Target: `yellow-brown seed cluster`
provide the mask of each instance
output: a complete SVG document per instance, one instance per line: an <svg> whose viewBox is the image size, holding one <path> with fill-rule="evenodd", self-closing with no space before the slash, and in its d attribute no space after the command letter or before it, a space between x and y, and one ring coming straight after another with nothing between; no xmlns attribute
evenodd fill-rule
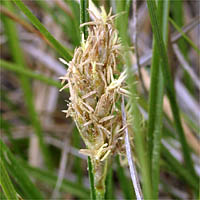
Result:
<svg viewBox="0 0 200 200"><path fill-rule="evenodd" d="M122 125L121 111L117 108L116 103L119 99L121 95L125 95L129 93L122 87L126 76L125 72L120 74L117 70L118 59L121 57L122 47L117 31L114 25L114 16L111 16L111 12L107 15L104 9L102 9L101 16L96 16L93 12L89 10L90 14L92 14L95 20L81 25L82 26L88 25L88 37L86 41L83 40L81 47L75 50L74 57L67 65L69 66L67 74L63 77L60 78L68 82L63 88L69 87L70 93L70 101L68 110L64 111L73 118L84 141L88 149L82 149L81 152L90 156L96 168L98 168L99 163L100 163L107 159L111 154L123 152L123 146L124 127Z"/></svg>

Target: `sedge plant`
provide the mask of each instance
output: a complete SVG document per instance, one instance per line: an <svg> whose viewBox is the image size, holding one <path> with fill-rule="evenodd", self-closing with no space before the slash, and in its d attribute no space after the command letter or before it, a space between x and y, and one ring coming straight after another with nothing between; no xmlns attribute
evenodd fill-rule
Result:
<svg viewBox="0 0 200 200"><path fill-rule="evenodd" d="M70 101L68 104L68 110L64 110L67 117L71 116L74 120L81 136L87 148L79 150L81 153L90 156L93 168L94 180L94 184L97 198L103 197L105 192L105 181L107 170L107 164L110 156L117 153L120 154L124 154L124 127L122 122L121 111L116 104L122 94L126 96L130 93L125 88L124 80L126 79L126 72L120 73L117 69L117 64L120 63L123 47L114 24L114 18L117 16L111 16L111 11L107 14L102 6L100 15L94 14L93 10L89 10L90 14L94 17L94 21L81 24L81 27L88 26L88 37L85 41L83 35L82 42L80 47L76 49L72 60L68 63L62 59L60 60L69 66L66 76L61 77L63 84L67 81L67 82L61 90L69 87L70 95Z"/></svg>

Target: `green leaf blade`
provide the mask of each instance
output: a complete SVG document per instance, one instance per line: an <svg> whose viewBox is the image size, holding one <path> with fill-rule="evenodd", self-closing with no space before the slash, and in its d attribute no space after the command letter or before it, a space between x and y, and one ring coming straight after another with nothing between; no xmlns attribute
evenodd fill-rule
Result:
<svg viewBox="0 0 200 200"><path fill-rule="evenodd" d="M159 27L160 25L158 21L158 18L156 5L155 0L147 0L147 3L151 21L152 27L154 33L158 48L158 54L160 57L162 64L162 71L166 88L168 97L169 98L172 111L174 118L175 125L177 130L182 147L184 158L186 165L190 170L191 174L192 173L195 177L196 175L191 157L190 152L184 133L180 118L179 109L176 100L175 91L171 75L170 74L169 66L168 62L167 53Z"/></svg>
<svg viewBox="0 0 200 200"><path fill-rule="evenodd" d="M71 52L61 45L51 34L40 22L24 4L21 0L13 0L13 1L27 17L36 28L44 35L51 44L64 59L66 59L66 61L70 61L72 59L72 55Z"/></svg>
<svg viewBox="0 0 200 200"><path fill-rule="evenodd" d="M13 186L11 181L9 177L3 162L1 158L0 163L0 170L1 168L0 177L0 184L7 199L10 200L18 200L16 190L15 192L14 186Z"/></svg>
<svg viewBox="0 0 200 200"><path fill-rule="evenodd" d="M43 199L43 196L31 181L28 176L26 172L23 170L22 169L19 162L18 162L10 151L7 147L3 142L4 141L0 140L0 152L1 158L7 167L8 170L11 175L16 181L20 187L24 192L25 195L24 198L35 199Z"/></svg>

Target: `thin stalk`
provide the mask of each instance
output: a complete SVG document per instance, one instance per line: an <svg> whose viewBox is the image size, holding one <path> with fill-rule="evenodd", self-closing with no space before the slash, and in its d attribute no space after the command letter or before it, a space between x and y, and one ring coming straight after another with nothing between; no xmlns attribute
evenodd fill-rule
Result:
<svg viewBox="0 0 200 200"><path fill-rule="evenodd" d="M143 196L140 185L139 180L136 169L134 162L132 158L132 156L130 144L128 130L128 128L126 128L125 131L125 141L126 153L129 166L129 168L133 185L134 187L137 200L142 200L143 198ZM121 109L122 111L123 126L125 126L127 123L125 111L124 102L124 97L122 97Z"/></svg>
<svg viewBox="0 0 200 200"><path fill-rule="evenodd" d="M88 6L88 0L80 0L80 24L82 24L89 21L89 14L87 10ZM88 35L87 26L83 26L82 28L81 26L81 30L80 34L81 32L81 38L83 33L84 35L84 39L87 39Z"/></svg>
<svg viewBox="0 0 200 200"><path fill-rule="evenodd" d="M28 78L22 75L20 75L20 80L21 84L24 94L26 105L28 109L30 118L35 132L38 138L43 157L45 161L47 166L51 168L52 164L50 160L50 155L46 146L44 140L42 133L40 122L38 118L38 116L34 106L32 90L31 89L30 83ZM11 20L7 18L3 18L6 33L8 36L8 40L11 52L12 55L14 60L17 64L19 66L23 69L25 68L25 61L23 56L23 52L21 50L20 44L17 31L15 24ZM13 11L12 3L9 1L4 1L4 4L12 13Z"/></svg>
<svg viewBox="0 0 200 200"><path fill-rule="evenodd" d="M89 6L89 4L88 0L84 0L84 4L85 14L84 18L85 16L84 23L89 21L89 14L87 10ZM84 34L86 39L88 37L88 33L87 26L84 27L86 28Z"/></svg>
<svg viewBox="0 0 200 200"><path fill-rule="evenodd" d="M57 41L51 34L40 22L37 18L37 17L33 15L33 14L24 4L21 0L12 0L20 9L27 17L30 21L48 40L61 56L67 61L71 60L72 56L71 52Z"/></svg>
<svg viewBox="0 0 200 200"><path fill-rule="evenodd" d="M83 24L85 20L85 12L84 5L85 7L84 3L84 0L81 0L80 3L80 24ZM81 37L79 38L82 38L82 34L86 33L85 32L85 26L81 27L80 28L80 35Z"/></svg>
<svg viewBox="0 0 200 200"><path fill-rule="evenodd" d="M186 166L190 169L191 174L196 176L194 169L194 168L190 153L190 149L189 149L181 123L178 105L177 106L175 91L172 79L170 72L168 61L166 48L165 48L162 35L159 28L160 24L158 20L157 10L155 0L147 0L147 3L149 11L151 21L153 30L157 44L158 50L158 56L160 56L162 68L162 71L167 92L168 98L169 98L172 111L177 132L178 132L180 140L182 147L184 158Z"/></svg>
<svg viewBox="0 0 200 200"><path fill-rule="evenodd" d="M91 198L92 200L96 200L97 199L96 196L96 192L94 184L94 177L92 164L91 159L92 158L88 157L88 169L89 173L90 187Z"/></svg>

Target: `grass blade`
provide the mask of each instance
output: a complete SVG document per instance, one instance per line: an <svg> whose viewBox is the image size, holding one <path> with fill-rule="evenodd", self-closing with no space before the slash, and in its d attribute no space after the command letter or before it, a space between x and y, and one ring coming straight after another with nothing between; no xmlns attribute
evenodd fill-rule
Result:
<svg viewBox="0 0 200 200"><path fill-rule="evenodd" d="M40 169L29 165L24 161L20 160L20 164L22 165L26 172L28 172L34 177L38 180L53 187L53 188L56 186L57 176L51 171ZM61 190L68 193L72 194L79 198L84 199L88 199L89 197L89 191L85 188L81 186L80 185L67 180L68 179L63 179L60 189Z"/></svg>
<svg viewBox="0 0 200 200"><path fill-rule="evenodd" d="M173 157L167 148L163 145L162 144L162 149L163 155L166 160L167 164L172 168L172 171L180 177L186 182L193 188L197 191L199 190L199 183L198 185L199 180L192 176L191 175L188 170L189 169L184 168L180 163L180 162L176 160L177 159Z"/></svg>
<svg viewBox="0 0 200 200"><path fill-rule="evenodd" d="M52 79L48 77L41 74L39 74L27 69L22 69L19 65L0 59L0 67L1 67L14 72L21 75L38 80L39 80L49 85L56 86L54 87L61 88L61 84L59 82Z"/></svg>
<svg viewBox="0 0 200 200"><path fill-rule="evenodd" d="M154 198L158 198L159 180L160 158L160 152L161 146L160 148L161 143L162 133L162 121L163 109L162 111L163 105L163 98L164 90L163 77L161 71L161 69L159 69L159 79L157 83L157 84L161 86L158 89L157 95L156 98L156 107L157 109L155 111L155 122L153 134L153 141L152 158L151 162L152 168L152 187L154 195Z"/></svg>
<svg viewBox="0 0 200 200"><path fill-rule="evenodd" d="M13 133L12 135L11 129L12 125L7 121L9 120L4 120L2 116L2 113L0 116L0 121L1 129L5 131L5 133L7 136L11 144L15 150L16 153L19 153L20 152L19 149L18 145L15 142L13 138ZM6 94L3 94L2 96L2 93L5 93L1 91L1 95L0 97L0 98L3 103L3 100L7 102L8 104L10 103L8 98L7 98ZM13 108L14 111L15 109L13 104L10 105L11 109Z"/></svg>
<svg viewBox="0 0 200 200"><path fill-rule="evenodd" d="M169 167L170 171L172 171L174 175L179 177L180 179L181 180L195 189L195 184L197 189L198 184L198 180L195 176L191 176L191 174L188 168L187 168L175 158L173 154L171 153L170 152L167 147L165 147L164 139L163 138L161 148L162 158L161 163L165 163L165 167L166 165L168 166L167 171ZM165 126L165 128L163 128L163 135L165 138L171 137L168 139L172 138L176 138L175 137L174 133ZM146 112L148 108L147 105L147 103L143 100L145 99L140 99L140 104Z"/></svg>
<svg viewBox="0 0 200 200"><path fill-rule="evenodd" d="M37 113L35 109L33 100L33 96L29 80L27 77L20 75L20 80L21 84L24 94L26 105L28 109L30 120L31 118L32 125L36 134L38 138L43 157L48 167L51 167L52 165L50 160L50 156L47 148L44 142L40 122L38 118ZM8 36L8 40L11 53L12 53L13 59L22 70L25 68L25 61L23 55L23 53L21 49L17 31L15 24L9 19L5 17L3 20L5 28L5 31ZM8 1L4 1L4 4L12 13L13 9L12 2Z"/></svg>
<svg viewBox="0 0 200 200"><path fill-rule="evenodd" d="M160 58L156 55L158 55L158 51L157 44L154 37L153 44L153 53L151 71L151 76L149 105L149 120L148 125L149 149L151 164L152 176L152 180L153 198L158 199L159 181L160 158L161 141L162 135L162 130L163 103L164 87L164 83L163 76L161 71ZM169 5L169 1L167 0L165 1L158 1L158 13L160 21L161 25L162 24L161 28L163 37L165 40L165 45L167 45L168 22Z"/></svg>
<svg viewBox="0 0 200 200"><path fill-rule="evenodd" d="M18 198L17 199L17 194L11 181L9 177L3 162L1 158L0 163L1 174L0 177L0 184L7 199L10 200L17 200Z"/></svg>
<svg viewBox="0 0 200 200"><path fill-rule="evenodd" d="M59 1L55 1L55 3L53 6L48 3L49 2L43 1L38 1L34 2L37 3L44 11L50 15L56 24L60 27L67 37L75 46L79 44L80 39L79 38L79 27L75 27L76 23L76 21L74 18L73 13L69 10L68 9L64 3L64 2ZM60 20L60 18L66 19L64 20ZM69 52L70 54L70 49ZM58 16L59 14L59 18ZM76 30L74 29L76 28ZM69 33L71 34L68 34Z"/></svg>
<svg viewBox="0 0 200 200"><path fill-rule="evenodd" d="M1 146L0 150L1 158L5 164L5 165L7 168L12 177L13 178L14 178L24 193L24 197L22 198L35 199L43 199L42 195L29 178L27 174L24 170L22 170L21 166L4 143L0 139L0 146Z"/></svg>
<svg viewBox="0 0 200 200"><path fill-rule="evenodd" d="M61 45L51 34L40 22L24 4L21 0L12 0L20 9L27 17L34 26L46 37L51 44L57 51L60 55L61 56L67 61L71 60L72 56L71 52Z"/></svg>
<svg viewBox="0 0 200 200"><path fill-rule="evenodd" d="M121 15L117 18L116 19L116 26L119 32L120 37L122 38L122 42L126 41L126 39L129 45L130 43L130 38L127 31L128 29L128 22L129 12L131 4L132 1L130 0L123 0L119 1L116 1L116 5L117 13Z"/></svg>
<svg viewBox="0 0 200 200"><path fill-rule="evenodd" d="M181 1L172 1L171 4L171 13L172 17L177 24L178 26L182 27L184 24L184 15L183 2ZM185 57L187 55L188 49L186 44L183 38L180 38L178 42L178 46L182 49L182 53L184 54Z"/></svg>
<svg viewBox="0 0 200 200"><path fill-rule="evenodd" d="M196 52L200 55L200 50L199 49L191 40L182 30L176 23L173 19L169 18L169 20L176 30L181 33L183 38L189 43Z"/></svg>
<svg viewBox="0 0 200 200"><path fill-rule="evenodd" d="M187 143L181 123L180 117L179 110L176 100L175 91L171 75L170 74L169 66L168 61L166 49L164 45L163 38L162 36L159 28L160 24L158 20L158 16L156 11L157 11L155 0L147 0L147 3L151 21L154 35L155 33L155 38L157 43L158 51L158 55L160 56L162 68L162 71L167 91L168 98L169 98L174 118L175 125L179 136L182 147L184 158L186 165L190 170L190 171L194 176L195 174L193 163L190 154L190 150Z"/></svg>

